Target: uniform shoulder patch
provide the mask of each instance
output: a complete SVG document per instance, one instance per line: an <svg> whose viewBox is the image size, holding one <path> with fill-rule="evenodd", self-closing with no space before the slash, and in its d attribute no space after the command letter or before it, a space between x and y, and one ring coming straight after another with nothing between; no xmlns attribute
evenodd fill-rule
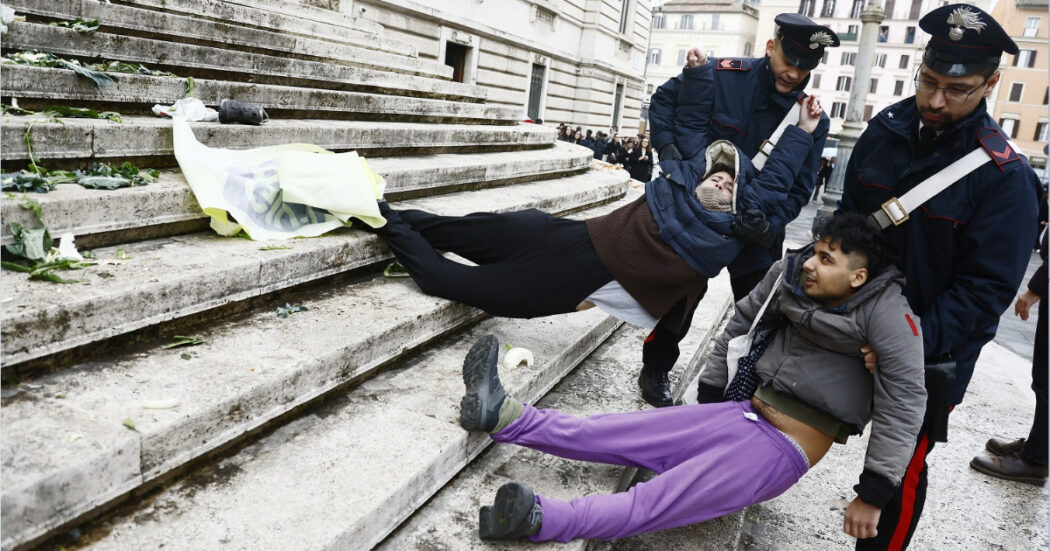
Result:
<svg viewBox="0 0 1050 551"><path fill-rule="evenodd" d="M1015 161L1019 161L1020 158L1016 151L1012 148L1007 139L997 128L989 127L984 127L979 130L977 135L979 143L986 151L1001 171L1005 165Z"/></svg>
<svg viewBox="0 0 1050 551"><path fill-rule="evenodd" d="M745 63L745 60L740 58L721 58L717 60L716 69L719 70L726 70L747 71L751 69L751 63Z"/></svg>

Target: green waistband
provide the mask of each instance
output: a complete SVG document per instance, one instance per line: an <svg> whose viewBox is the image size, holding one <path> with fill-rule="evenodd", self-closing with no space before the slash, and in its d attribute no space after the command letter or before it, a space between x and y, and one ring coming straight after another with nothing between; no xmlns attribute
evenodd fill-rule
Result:
<svg viewBox="0 0 1050 551"><path fill-rule="evenodd" d="M769 385L757 388L753 396L784 414L816 429L825 434L834 438L837 443L844 444L850 435L857 433L851 426L790 396L775 390Z"/></svg>

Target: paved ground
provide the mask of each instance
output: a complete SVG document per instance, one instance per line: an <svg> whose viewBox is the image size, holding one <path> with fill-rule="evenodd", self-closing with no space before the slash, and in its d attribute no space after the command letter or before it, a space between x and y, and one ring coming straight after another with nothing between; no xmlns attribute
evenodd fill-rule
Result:
<svg viewBox="0 0 1050 551"><path fill-rule="evenodd" d="M1013 314L1013 305L1011 305L1001 318L995 342L1027 360L1031 360L1032 354L1033 342L1037 319L1036 307L1032 309L1031 315L1026 322ZM788 226L786 240L791 247L807 243L810 239L810 229L819 204L810 202L803 210L799 217ZM1040 264L1040 257L1034 250L1022 286L1026 286L1029 279Z"/></svg>

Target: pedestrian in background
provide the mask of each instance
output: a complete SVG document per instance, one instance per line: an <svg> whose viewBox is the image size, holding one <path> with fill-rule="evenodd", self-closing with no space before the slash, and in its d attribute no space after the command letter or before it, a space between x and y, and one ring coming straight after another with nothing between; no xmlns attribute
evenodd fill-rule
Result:
<svg viewBox="0 0 1050 551"><path fill-rule="evenodd" d="M652 178L653 159L652 158L652 149L648 138L642 137L635 154L631 159L628 171L633 179L643 182L649 182Z"/></svg>

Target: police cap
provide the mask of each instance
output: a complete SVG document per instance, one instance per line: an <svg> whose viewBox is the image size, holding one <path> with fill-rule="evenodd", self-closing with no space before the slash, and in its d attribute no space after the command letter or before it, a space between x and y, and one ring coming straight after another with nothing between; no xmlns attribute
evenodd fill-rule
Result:
<svg viewBox="0 0 1050 551"><path fill-rule="evenodd" d="M825 47L837 47L841 43L836 33L826 26L819 25L806 17L795 13L784 13L776 16L775 21L777 28L776 35L779 39L786 58L792 65L804 70L811 70L818 66L823 56Z"/></svg>
<svg viewBox="0 0 1050 551"><path fill-rule="evenodd" d="M933 10L920 19L919 26L932 36L927 44L922 63L935 73L950 77L970 75L999 64L1002 52L1017 54L1019 49L994 18L979 8L966 4L951 4Z"/></svg>

